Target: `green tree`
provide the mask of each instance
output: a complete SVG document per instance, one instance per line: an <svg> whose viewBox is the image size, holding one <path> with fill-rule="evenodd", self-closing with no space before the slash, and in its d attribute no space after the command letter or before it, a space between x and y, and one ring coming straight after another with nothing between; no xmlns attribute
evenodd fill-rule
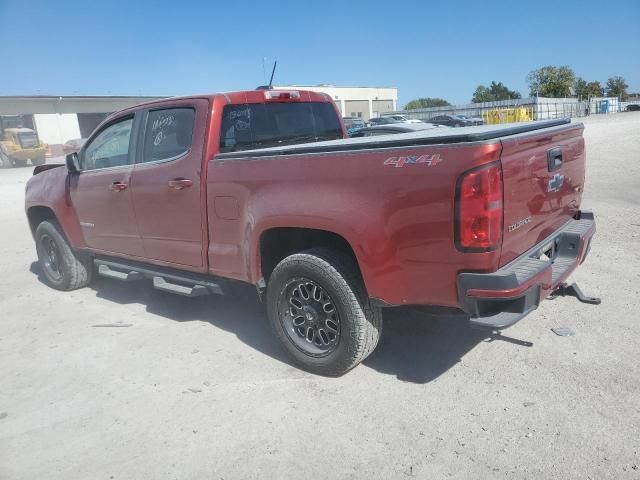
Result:
<svg viewBox="0 0 640 480"><path fill-rule="evenodd" d="M428 97L426 98L419 98L411 101L406 104L404 108L405 110L409 110L427 108L443 106L450 106L451 104L447 101L443 99L439 98L432 98Z"/></svg>
<svg viewBox="0 0 640 480"><path fill-rule="evenodd" d="M550 97L558 98L571 96L571 91L576 82L575 74L571 68L567 66L562 66L558 67L552 66L544 66L529 73L527 77L531 96Z"/></svg>
<svg viewBox="0 0 640 480"><path fill-rule="evenodd" d="M623 102L628 97L627 90L628 86L623 77L619 76L615 76L608 79L606 85L607 91L607 95L610 96L619 97Z"/></svg>
<svg viewBox="0 0 640 480"><path fill-rule="evenodd" d="M493 96L489 88L483 85L479 85L474 92L472 99L472 103L476 103L489 102L494 100Z"/></svg>
<svg viewBox="0 0 640 480"><path fill-rule="evenodd" d="M492 81L489 87L480 84L475 91L472 100L473 103L477 103L522 98L519 92L508 89L502 82L498 82Z"/></svg>
<svg viewBox="0 0 640 480"><path fill-rule="evenodd" d="M574 87L575 93L576 96L582 99L587 99L591 97L597 97L602 96L602 86L599 81L594 81L588 82L582 78L578 77L576 80Z"/></svg>
<svg viewBox="0 0 640 480"><path fill-rule="evenodd" d="M601 83L598 81L593 81L588 83L586 87L586 91L589 96L602 96L603 94L603 89Z"/></svg>
<svg viewBox="0 0 640 480"><path fill-rule="evenodd" d="M576 96L580 98L584 98L586 95L587 81L580 77L577 77L577 78L574 85L574 92Z"/></svg>

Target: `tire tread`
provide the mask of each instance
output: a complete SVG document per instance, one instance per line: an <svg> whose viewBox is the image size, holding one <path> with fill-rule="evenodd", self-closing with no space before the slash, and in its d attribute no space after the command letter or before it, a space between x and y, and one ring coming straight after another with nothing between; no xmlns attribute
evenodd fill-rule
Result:
<svg viewBox="0 0 640 480"><path fill-rule="evenodd" d="M66 274L61 282L57 284L52 282L44 275L47 280L49 285L59 290L68 291L85 287L91 282L93 275L93 266L90 259L82 259L77 257L69 245L58 222L54 219L50 219L44 221L39 224L36 230L36 242L38 241L39 233L44 229L50 235L54 237L63 257L64 269Z"/></svg>
<svg viewBox="0 0 640 480"><path fill-rule="evenodd" d="M315 248L288 256L278 264L272 273L271 278L277 277L281 270L297 265L302 265L317 271L319 275L328 274L334 282L334 287L349 305L349 309L353 314L353 318L358 336L354 339L353 348L348 349L349 355L340 359L329 365L312 367L314 372L330 376L339 376L349 371L369 356L376 347L382 331L382 313L380 308L372 305L368 297L359 271L353 260L343 253L325 248ZM281 339L287 341L279 330L277 323L272 317L272 325ZM270 307L270 317L277 316L277 312L272 312ZM310 365L302 364L306 368L311 370Z"/></svg>

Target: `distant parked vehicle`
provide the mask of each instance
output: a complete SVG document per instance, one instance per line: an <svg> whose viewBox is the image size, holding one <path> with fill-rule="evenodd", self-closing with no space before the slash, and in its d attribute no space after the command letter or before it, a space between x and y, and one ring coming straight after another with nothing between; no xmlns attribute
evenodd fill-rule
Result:
<svg viewBox="0 0 640 480"><path fill-rule="evenodd" d="M431 123L453 127L461 127L468 126L481 125L484 123L482 119L474 118L468 118L462 115L441 115L429 119L430 124Z"/></svg>
<svg viewBox="0 0 640 480"><path fill-rule="evenodd" d="M403 123L407 123L395 119L390 116L383 116L385 117L381 117L373 118L369 119L369 126L382 125L394 124Z"/></svg>
<svg viewBox="0 0 640 480"><path fill-rule="evenodd" d="M343 121L345 125L345 127L349 128L352 126L351 125L360 123L364 124L364 122L361 118L357 117L343 117Z"/></svg>
<svg viewBox="0 0 640 480"><path fill-rule="evenodd" d="M362 118L356 117L343 117L343 121L348 133L354 132L366 126L366 124Z"/></svg>
<svg viewBox="0 0 640 480"><path fill-rule="evenodd" d="M631 104L626 107L626 111L630 111L628 112L635 111L640 111L640 105L638 104Z"/></svg>
<svg viewBox="0 0 640 480"><path fill-rule="evenodd" d="M86 138L79 138L77 139L72 139L67 141L63 146L63 150L65 155L76 152L79 152L82 147L86 141Z"/></svg>
<svg viewBox="0 0 640 480"><path fill-rule="evenodd" d="M396 114L392 115L385 116L385 118L391 118L400 122L407 123L423 123L421 120L417 119L413 119L408 117L404 115Z"/></svg>
<svg viewBox="0 0 640 480"><path fill-rule="evenodd" d="M365 137L413 132L434 129L447 129L450 127L421 122L419 123L404 123L381 125L367 127L356 131L349 135L353 138Z"/></svg>
<svg viewBox="0 0 640 480"><path fill-rule="evenodd" d="M475 125L484 125L485 123L484 119L481 117L470 117L462 115L458 115L468 121L474 122L472 123Z"/></svg>

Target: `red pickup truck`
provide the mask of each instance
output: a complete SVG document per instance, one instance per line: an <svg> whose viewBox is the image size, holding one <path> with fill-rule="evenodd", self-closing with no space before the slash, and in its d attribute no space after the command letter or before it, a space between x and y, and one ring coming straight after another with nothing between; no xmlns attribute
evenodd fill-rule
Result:
<svg viewBox="0 0 640 480"><path fill-rule="evenodd" d="M149 279L157 289L188 296L226 292L236 280L256 285L277 336L298 364L313 372L337 376L354 367L374 350L382 330L382 307L408 305L450 307L466 311L473 325L496 329L505 328L529 314L547 295L574 292L562 282L586 257L595 227L593 213L580 210L585 171L583 125L565 120L420 131L413 133L348 139L339 114L328 95L306 91L259 90L159 100L114 113L96 129L78 153L67 156L65 169L53 164L37 167L26 187L26 211L45 279L54 289L69 290L86 286L96 274L127 282Z"/></svg>

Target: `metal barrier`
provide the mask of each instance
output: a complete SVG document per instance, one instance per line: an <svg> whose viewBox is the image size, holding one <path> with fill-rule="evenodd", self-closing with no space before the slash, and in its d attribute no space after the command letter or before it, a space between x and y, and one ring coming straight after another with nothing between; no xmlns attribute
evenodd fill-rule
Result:
<svg viewBox="0 0 640 480"><path fill-rule="evenodd" d="M589 102L576 100L572 102L543 102L539 103L534 106L535 118L537 120L549 120L561 118L569 118L582 117L590 114Z"/></svg>
<svg viewBox="0 0 640 480"><path fill-rule="evenodd" d="M442 115L462 115L470 117L482 117L485 123L492 124L577 117L581 117L593 114L609 114L624 110L617 98L608 97L595 97L588 100L581 100L574 98L534 98L527 98L471 104L426 108L385 113L385 115L402 114L410 118L428 122L431 118Z"/></svg>

